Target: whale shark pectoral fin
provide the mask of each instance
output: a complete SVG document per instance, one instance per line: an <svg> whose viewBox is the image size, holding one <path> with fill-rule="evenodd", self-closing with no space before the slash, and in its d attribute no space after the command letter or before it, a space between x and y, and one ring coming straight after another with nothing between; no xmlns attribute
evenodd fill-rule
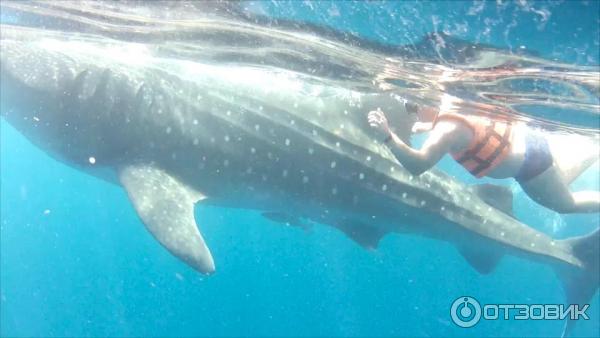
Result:
<svg viewBox="0 0 600 338"><path fill-rule="evenodd" d="M148 230L168 251L202 273L213 273L215 268L213 258L195 222L194 215L194 204L205 197L189 188L164 171L153 166L134 165L124 167L119 170L119 178L135 208L137 213Z"/></svg>

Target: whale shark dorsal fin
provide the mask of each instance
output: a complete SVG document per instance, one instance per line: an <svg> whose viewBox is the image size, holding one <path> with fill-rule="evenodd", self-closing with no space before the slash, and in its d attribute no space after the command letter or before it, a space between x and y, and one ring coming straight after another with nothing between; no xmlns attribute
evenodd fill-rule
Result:
<svg viewBox="0 0 600 338"><path fill-rule="evenodd" d="M336 227L346 234L350 238L365 248L370 249L376 249L378 245L381 238L385 236L386 232L374 226L369 225L356 220L347 219L343 219L336 224Z"/></svg>
<svg viewBox="0 0 600 338"><path fill-rule="evenodd" d="M491 184L479 184L473 186L474 191L477 195L482 200L489 205L497 209L514 218L513 209L513 196L512 192L509 188L502 186Z"/></svg>
<svg viewBox="0 0 600 338"><path fill-rule="evenodd" d="M494 270L501 258L502 254L489 250L485 250L484 248L472 248L465 246L459 246L458 250L461 254L466 260L475 270L481 274L489 274Z"/></svg>
<svg viewBox="0 0 600 338"><path fill-rule="evenodd" d="M212 256L196 224L194 217L194 204L205 197L187 187L163 170L150 165L131 165L119 169L119 178L121 183L126 190L131 201L137 213L148 230L168 251L202 273L214 273L214 264Z"/></svg>

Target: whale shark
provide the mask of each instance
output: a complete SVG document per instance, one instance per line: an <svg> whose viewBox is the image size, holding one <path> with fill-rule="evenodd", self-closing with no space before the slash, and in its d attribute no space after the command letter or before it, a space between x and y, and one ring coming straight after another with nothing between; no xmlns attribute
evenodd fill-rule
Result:
<svg viewBox="0 0 600 338"><path fill-rule="evenodd" d="M126 41L88 33L77 34L4 24L0 25L0 101L2 118L51 156L82 171L122 186L144 226L169 252L203 274L215 272L215 261L201 232L204 225L200 214L197 220L193 209L197 203L262 211L267 218L291 224L314 222L336 228L365 248L375 249L382 237L390 233L424 236L453 244L474 269L483 274L491 272L503 256L512 255L553 267L563 283L568 303L583 304L595 294L599 284L600 231L581 237L559 240L519 222L512 213L512 195L509 189L488 184L469 186L435 168L417 177L409 174L382 143L375 140L363 114L376 108L397 112L394 116L397 133L408 141L413 117L401 108L402 97L392 92L345 85L337 79L325 78L314 72L276 67L270 64L231 62L179 57L173 51L185 50L185 46L169 46L142 41ZM343 53L361 53L350 46Z"/></svg>

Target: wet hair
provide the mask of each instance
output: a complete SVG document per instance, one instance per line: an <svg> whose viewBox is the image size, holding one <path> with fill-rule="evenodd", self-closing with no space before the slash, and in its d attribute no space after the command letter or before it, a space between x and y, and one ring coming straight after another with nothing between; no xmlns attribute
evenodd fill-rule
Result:
<svg viewBox="0 0 600 338"><path fill-rule="evenodd" d="M418 114L419 110L419 105L415 103L411 102L405 102L404 105L407 112L407 113L412 114Z"/></svg>

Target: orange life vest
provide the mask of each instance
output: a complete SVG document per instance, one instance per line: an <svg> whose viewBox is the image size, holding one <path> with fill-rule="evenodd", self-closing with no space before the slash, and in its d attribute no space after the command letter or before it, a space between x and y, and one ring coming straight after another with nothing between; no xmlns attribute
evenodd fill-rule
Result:
<svg viewBox="0 0 600 338"><path fill-rule="evenodd" d="M473 138L465 150L458 152L451 153L454 159L469 171L473 175L479 178L484 176L489 172L500 164L511 152L512 130L510 121L492 119L480 116L461 115L450 113L439 115L434 122L434 125L441 120L452 120L460 122L472 130L473 134Z"/></svg>

